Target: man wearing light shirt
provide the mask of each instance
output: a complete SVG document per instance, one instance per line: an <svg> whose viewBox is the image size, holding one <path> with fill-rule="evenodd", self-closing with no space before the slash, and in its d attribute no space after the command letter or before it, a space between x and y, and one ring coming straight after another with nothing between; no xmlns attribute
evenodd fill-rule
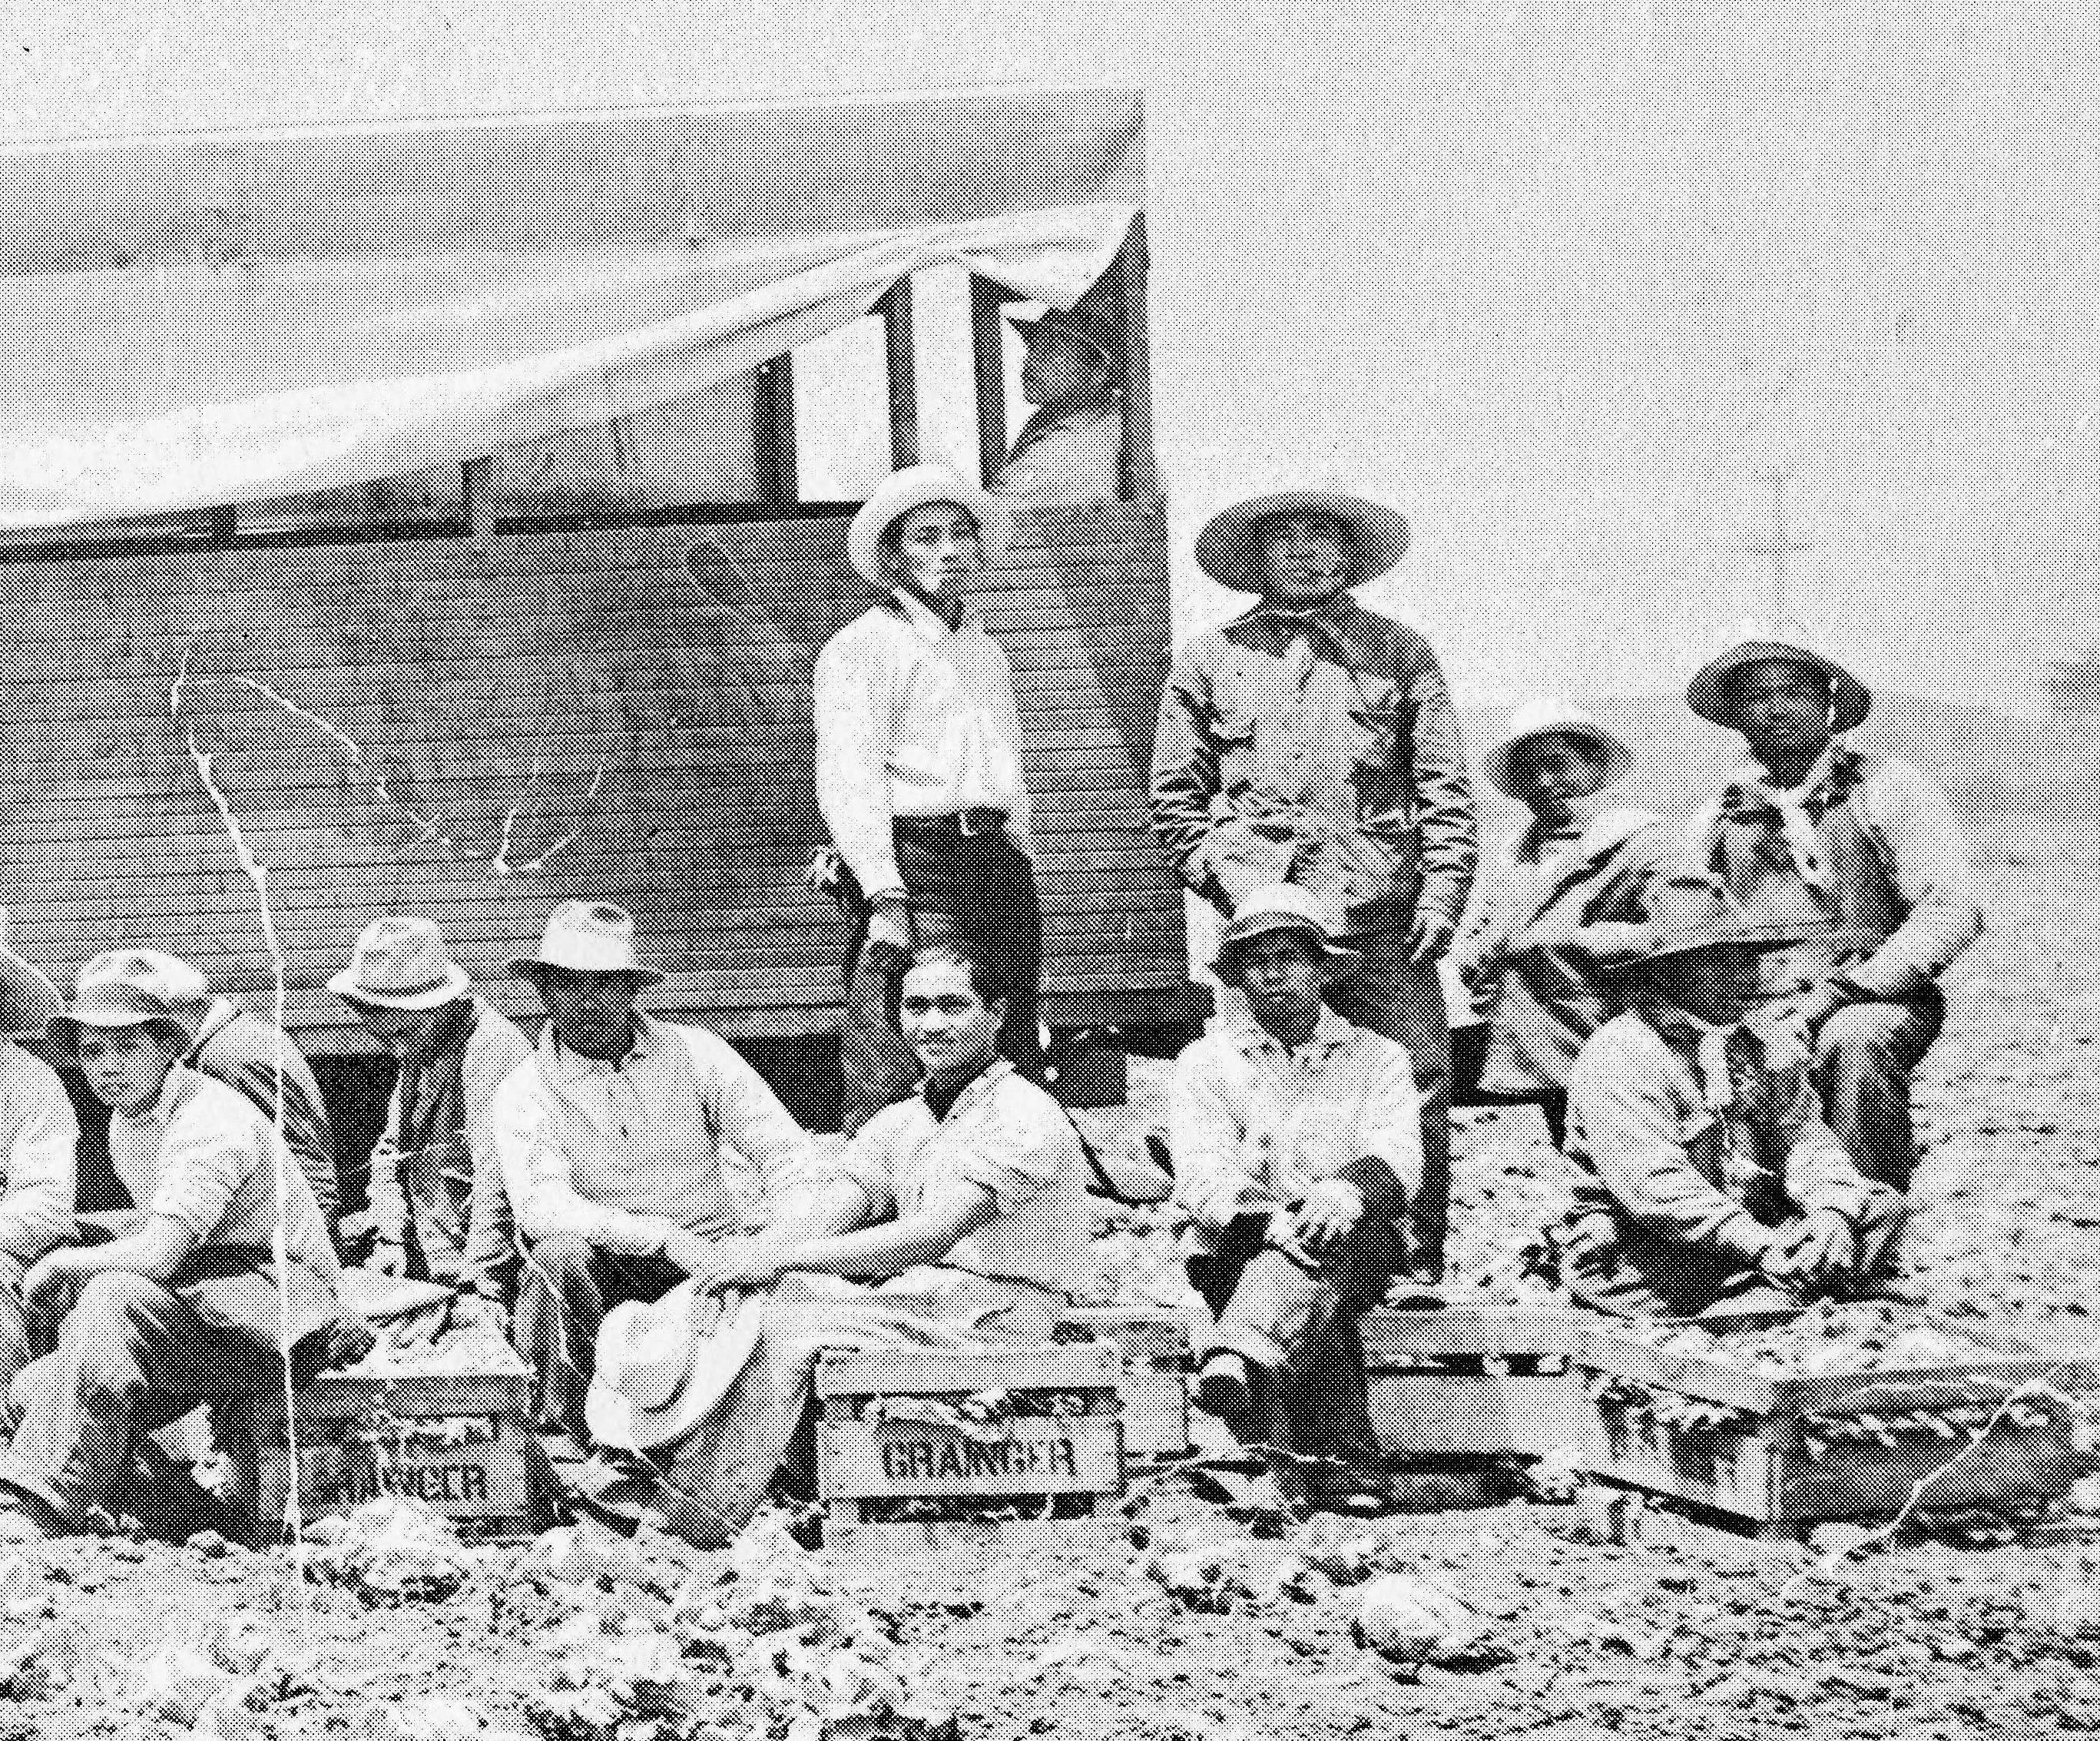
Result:
<svg viewBox="0 0 2100 1741"><path fill-rule="evenodd" d="M514 1337L537 1375L543 1421L588 1445L584 1411L602 1320L614 1305L657 1299L704 1263L712 1242L743 1230L744 1212L721 1154L725 1144L771 1189L810 1163L810 1141L756 1072L717 1035L651 1019L635 1010L639 991L664 977L636 962L632 917L606 902L569 901L550 917L538 957L511 963L513 971L532 980L548 1010L548 1026L533 1053L498 1089L489 1107L490 1138L526 1248Z"/></svg>
<svg viewBox="0 0 2100 1741"><path fill-rule="evenodd" d="M1246 1015L1228 1014L1177 1059L1169 1107L1176 1195L1189 1218L1185 1239L1189 1276L1218 1320L1211 1346L1198 1371L1195 1399L1246 1441L1288 1452L1273 1470L1286 1499L1360 1505L1377 1491L1360 1314L1382 1298L1400 1263L1394 1224L1423 1178L1419 1096L1409 1056L1399 1044L1344 1020L1323 1002L1323 983L1358 960L1330 939L1317 895L1299 885L1278 885L1250 893L1223 932L1214 972L1246 995Z"/></svg>
<svg viewBox="0 0 2100 1741"><path fill-rule="evenodd" d="M895 474L856 515L849 535L849 556L858 574L886 596L836 636L820 654L814 678L818 798L843 869L838 887L853 926L841 1037L843 1127L849 1133L911 1090L919 1063L896 1024L902 970L914 946L952 937L963 942L1012 991L1001 1049L1027 1076L1040 1075L1041 909L1029 851L1028 798L1020 758L1021 729L1010 666L1003 648L966 614L968 587L980 576L999 524L990 498L946 466L921 464Z"/></svg>
<svg viewBox="0 0 2100 1741"><path fill-rule="evenodd" d="M74 1239L78 1128L72 1102L55 1072L14 1042L16 1037L38 1036L64 1007L63 997L46 977L20 957L0 944L0 1033L10 1036L0 1040L0 1396L31 1356L22 1292L24 1276L42 1257Z"/></svg>
<svg viewBox="0 0 2100 1741"><path fill-rule="evenodd" d="M338 1264L312 1191L271 1120L240 1093L181 1063L193 1032L154 983L148 963L141 974L86 977L51 1032L72 1044L91 1091L112 1109L109 1137L112 1165L141 1211L134 1231L100 1246L62 1248L41 1258L24 1279L27 1308L58 1328L55 1350L24 1368L11 1389L22 1416L0 1465L0 1483L33 1524L61 1533L123 1512L139 1438L205 1405L270 1394L310 1376L360 1341L342 1303Z"/></svg>
<svg viewBox="0 0 2100 1741"><path fill-rule="evenodd" d="M1767 958L1763 988L1810 1048L1825 1118L1867 1177L1904 1193L1918 1161L1910 1098L1911 1076L1939 1033L1946 1012L1938 980L1984 928L1966 841L1947 801L1923 772L1899 758L1857 751L1844 738L1869 712L1871 694L1850 672L1814 652L1782 642L1747 642L1710 662L1692 680L1688 699L1695 714L1742 734L1752 758L1692 824L1695 859L1718 876L1736 901L1756 917L1802 929L1805 942Z"/></svg>

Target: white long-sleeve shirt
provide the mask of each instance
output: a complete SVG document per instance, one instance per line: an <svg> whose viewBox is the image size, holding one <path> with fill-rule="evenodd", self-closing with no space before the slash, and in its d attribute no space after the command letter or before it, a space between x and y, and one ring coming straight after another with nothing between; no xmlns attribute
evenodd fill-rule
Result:
<svg viewBox="0 0 2100 1741"><path fill-rule="evenodd" d="M0 1194L0 1252L26 1266L74 1237L78 1129L73 1105L58 1076L46 1065L11 1041L0 1041L0 1164L4 1164L4 1194Z"/></svg>
<svg viewBox="0 0 2100 1741"><path fill-rule="evenodd" d="M489 1107L490 1141L500 1163L504 1185L527 1238L535 1241L562 1233L580 1235L605 1250L641 1256L660 1252L668 1236L681 1231L712 1238L740 1230L745 1217L722 1156L726 1145L770 1187L810 1163L810 1142L754 1068L716 1034L638 1016L635 1046L617 1063L586 1059L558 1045L550 1028L496 1093Z"/></svg>
<svg viewBox="0 0 2100 1741"><path fill-rule="evenodd" d="M833 841L869 899L902 891L891 828L896 817L942 817L979 808L1005 811L1012 837L1026 850L1029 844L1028 799L1020 756L1021 728L1011 668L1004 651L981 626L968 620L954 630L920 602L896 594L842 630L822 651L814 676L818 798Z"/></svg>

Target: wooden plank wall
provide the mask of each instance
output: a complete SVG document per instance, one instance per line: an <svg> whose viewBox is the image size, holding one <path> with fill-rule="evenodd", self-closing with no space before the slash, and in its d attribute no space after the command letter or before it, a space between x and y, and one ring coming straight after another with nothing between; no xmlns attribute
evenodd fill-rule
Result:
<svg viewBox="0 0 2100 1741"><path fill-rule="evenodd" d="M652 956L674 975L655 1007L698 1014L734 1036L797 1036L834 1028L843 930L803 877L823 833L811 789L810 675L821 642L868 602L845 567L843 519L784 522L0 563L7 700L0 731L0 890L16 946L65 983L87 956L122 941L162 947L196 961L222 988L267 1011L272 987L254 887L237 863L191 753L203 752L269 879L276 924L289 965L291 1025L312 1050L363 1049L324 986L364 923L388 912L418 912L439 921L462 962L509 1007L533 1007L496 978L562 897L603 894L635 910ZM1170 652L1164 514L1157 502L1040 509L1025 515L986 588L985 616L1015 662L1042 843L1052 1023L1181 1019L1191 1012L1177 885L1149 834L1144 787L1153 716Z"/></svg>

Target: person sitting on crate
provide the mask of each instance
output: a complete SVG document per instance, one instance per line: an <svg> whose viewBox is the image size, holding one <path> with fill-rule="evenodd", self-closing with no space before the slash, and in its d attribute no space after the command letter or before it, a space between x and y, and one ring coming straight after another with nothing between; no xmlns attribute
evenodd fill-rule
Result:
<svg viewBox="0 0 2100 1741"><path fill-rule="evenodd" d="M1214 970L1220 981L1245 993L1246 1016L1228 1015L1180 1054L1175 1068L1168 1117L1177 1196L1189 1220L1185 1237L1189 1276L1217 1319L1212 1345L1198 1368L1194 1400L1248 1442L1273 1447L1278 1487L1286 1500L1362 1501L1374 1488L1365 1475L1376 1458L1358 1318L1383 1297L1401 1266L1396 1224L1422 1175L1419 1096L1410 1058L1400 1044L1343 1020L1322 998L1326 978L1355 959L1332 940L1312 890L1279 884L1248 895L1223 932Z"/></svg>
<svg viewBox="0 0 2100 1741"><path fill-rule="evenodd" d="M911 1345L969 1348L986 1339L1048 1341L1060 1311L1089 1292L1093 1266L1087 1172L1076 1131L1061 1106L999 1055L1008 992L989 963L951 940L920 944L910 958L900 991L900 1019L924 1071L921 1093L876 1115L834 1160L815 1167L777 1222L754 1235L717 1244L694 1268L692 1284L647 1310L628 1309L607 1319L592 1398L593 1429L602 1439L651 1454L664 1469L654 1497L674 1529L704 1546L718 1546L743 1527L765 1498L806 1415L815 1361L822 1350Z"/></svg>
<svg viewBox="0 0 2100 1741"><path fill-rule="evenodd" d="M368 1347L369 1335L342 1304L340 1270L311 1186L270 1119L241 1094L183 1063L195 1030L150 978L123 973L83 977L71 1005L51 1023L53 1037L72 1046L90 1090L112 1110L109 1138L112 1168L140 1209L135 1230L101 1245L63 1248L42 1258L24 1279L28 1308L55 1331L55 1350L25 1367L11 1389L20 1419L0 1462L0 1483L29 1522L52 1532L73 1531L126 1512L140 1438L203 1406L275 1393L324 1368Z"/></svg>
<svg viewBox="0 0 2100 1741"><path fill-rule="evenodd" d="M518 1027L472 992L467 974L450 958L435 925L418 917L395 917L377 919L359 937L350 964L329 985L400 1067L385 1125L371 1156L368 1213L376 1239L367 1266L383 1275L435 1281L458 1290L473 1314L501 1326L515 1290L517 1263L509 1200L489 1138L488 1108L501 1085L531 1055L532 1046Z"/></svg>
<svg viewBox="0 0 2100 1741"><path fill-rule="evenodd" d="M639 992L666 976L637 961L632 916L606 901L569 900L554 909L536 957L513 961L510 971L532 982L547 1010L547 1025L535 1049L495 1092L488 1110L489 1138L525 1244L514 1340L536 1374L539 1425L569 1435L574 1455L589 1448L584 1408L606 1311L624 1302L655 1300L707 1265L715 1244L741 1230L748 1213L722 1152L730 1147L768 1191L809 1159L810 1141L756 1070L719 1036L699 1027L664 1023L637 1010Z"/></svg>
<svg viewBox="0 0 2100 1741"><path fill-rule="evenodd" d="M158 950L126 948L94 957L81 970L81 983L121 977L155 992L174 1010L191 1036L181 1062L186 1066L240 1091L282 1131L289 1151L312 1191L330 1242L339 1250L339 1185L333 1135L320 1088L309 1063L287 1035L211 991L204 974L186 961Z"/></svg>
<svg viewBox="0 0 2100 1741"><path fill-rule="evenodd" d="M1657 873L1670 843L1656 815L1643 809L1601 806L1598 796L1628 770L1632 749L1585 713L1551 700L1515 709L1502 738L1483 758L1489 782L1527 806L1531 816L1494 863L1451 960L1484 1019L1485 1045L1472 1061L1471 1080L1454 1061L1454 1089L1462 1098L1476 1094L1489 1103L1538 1104L1555 1147L1565 1135L1567 1075L1582 1045L1616 1010L1608 1002L1597 973L1636 939L1644 888Z"/></svg>
<svg viewBox="0 0 2100 1741"><path fill-rule="evenodd" d="M1600 1027L1582 1049L1570 1074L1568 1152L1579 1171L1575 1203L1564 1240L1563 1280L1577 1304L1616 1315L1674 1318L1796 1306L1809 1297L1855 1295L1879 1276L1904 1217L1903 1196L1865 1174L1821 1116L1807 1061L1780 1031L1744 1022L1758 999L1761 957L1799 943L1802 932L1746 915L1712 877L1689 873L1669 875L1650 886L1647 942L1614 971L1629 1010Z"/></svg>
<svg viewBox="0 0 2100 1741"><path fill-rule="evenodd" d="M832 842L811 873L840 902L850 930L841 1031L842 1127L848 1134L911 1091L917 1064L897 1024L898 977L914 944L951 937L993 963L1009 995L1003 1049L1032 1079L1043 1077L1039 1007L1043 937L1013 677L1005 651L974 619L968 606L1007 518L992 498L945 466L922 463L893 474L853 518L848 540L851 567L882 599L833 637L819 655L814 677L817 797Z"/></svg>
<svg viewBox="0 0 2100 1741"><path fill-rule="evenodd" d="M1856 750L1846 738L1870 710L1871 692L1840 665L1807 649L1779 641L1748 641L1710 661L1692 678L1687 700L1695 714L1742 735L1751 759L1692 822L1694 853L1747 907L1805 926L1800 946L1767 959L1762 988L1811 1051L1824 1114L1864 1173L1906 1193L1918 1160L1911 1102L1911 1076L1939 1034L1946 1014L1939 979L1985 927L1965 832L1943 795L1924 772L1900 758Z"/></svg>
<svg viewBox="0 0 2100 1741"><path fill-rule="evenodd" d="M0 1395L32 1357L29 1319L23 1297L23 1282L33 1265L51 1250L74 1242L79 1129L72 1100L55 1072L16 1041L43 1036L50 1021L65 1007L62 993L41 971L5 945L7 917L0 911Z"/></svg>

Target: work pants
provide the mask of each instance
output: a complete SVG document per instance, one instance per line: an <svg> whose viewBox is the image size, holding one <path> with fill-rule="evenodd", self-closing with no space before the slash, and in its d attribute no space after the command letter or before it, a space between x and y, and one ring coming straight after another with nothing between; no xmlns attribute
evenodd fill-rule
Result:
<svg viewBox="0 0 2100 1741"><path fill-rule="evenodd" d="M911 905L915 943L956 940L1008 988L1008 1014L1001 1035L1001 1051L1025 1076L1040 1082L1043 1072L1039 1007L1043 942L1039 899L1030 860L1000 825L964 835L954 818L898 819L893 825L898 865ZM850 883L845 892L851 928L841 1038L841 1129L850 1136L879 1111L909 1096L921 1073L919 1060L898 1027L902 972L868 963L864 951L871 908Z"/></svg>
<svg viewBox="0 0 2100 1741"><path fill-rule="evenodd" d="M59 1502L62 1515L76 1522L94 1507L121 1516L139 1440L203 1406L281 1393L286 1375L280 1345L280 1297L274 1282L262 1275L218 1279L198 1288L170 1288L132 1272L108 1271L88 1278L60 1327L55 1350L24 1368L13 1387L22 1416L3 1460L35 1491ZM309 1334L294 1347L293 1374L301 1381L324 1363L329 1337ZM295 1292L313 1302L321 1283L295 1273Z"/></svg>
<svg viewBox="0 0 2100 1741"><path fill-rule="evenodd" d="M0 1253L0 1414L7 1414L4 1400L15 1376L32 1360L33 1350L27 1310L23 1300L23 1283L28 1267L17 1256Z"/></svg>
<svg viewBox="0 0 2100 1741"><path fill-rule="evenodd" d="M1867 1002L1842 1005L1825 1021L1816 1034L1814 1067L1827 1120L1867 1177L1907 1195L1918 1160L1911 1099L1911 1076L1941 1032L1945 1014L1943 1001L1936 993L1906 1002Z"/></svg>
<svg viewBox="0 0 2100 1741"><path fill-rule="evenodd" d="M534 1424L563 1429L581 1447L590 1443L584 1414L600 1329L608 1312L620 1304L655 1301L686 1279L686 1271L662 1253L637 1255L607 1252L580 1235L563 1233L532 1242L526 1253L512 1339L535 1375Z"/></svg>
<svg viewBox="0 0 2100 1741"><path fill-rule="evenodd" d="M1563 1240L1563 1283L1575 1305L1610 1315L1632 1318L1692 1319L1723 1305L1736 1311L1768 1306L1779 1310L1799 1306L1805 1297L1792 1285L1776 1280L1739 1257L1671 1239L1599 1211L1577 1217ZM1905 1215L1900 1200L1884 1200L1856 1229L1858 1264L1855 1278L1842 1292L1855 1297L1869 1296L1889 1273Z"/></svg>
<svg viewBox="0 0 2100 1741"><path fill-rule="evenodd" d="M1450 1032L1440 972L1436 962L1410 960L1405 926L1395 926L1351 935L1343 940L1364 957L1357 970L1337 979L1329 989L1326 1001L1343 1018L1399 1043L1409 1054L1421 1098L1422 1181L1405 1217L1405 1266L1413 1277L1427 1282L1443 1279L1451 1186L1450 1099Z"/></svg>
<svg viewBox="0 0 2100 1741"><path fill-rule="evenodd" d="M1242 1354L1255 1373L1256 1420L1248 1425L1265 1441L1302 1458L1326 1457L1361 1466L1378 1456L1369 1410L1365 1358L1359 1328L1361 1314L1382 1299L1396 1269L1396 1239L1392 1223L1366 1217L1309 1269L1269 1244L1267 1215L1239 1217L1223 1230L1214 1251L1188 1259L1189 1277L1217 1321L1211 1346Z"/></svg>

